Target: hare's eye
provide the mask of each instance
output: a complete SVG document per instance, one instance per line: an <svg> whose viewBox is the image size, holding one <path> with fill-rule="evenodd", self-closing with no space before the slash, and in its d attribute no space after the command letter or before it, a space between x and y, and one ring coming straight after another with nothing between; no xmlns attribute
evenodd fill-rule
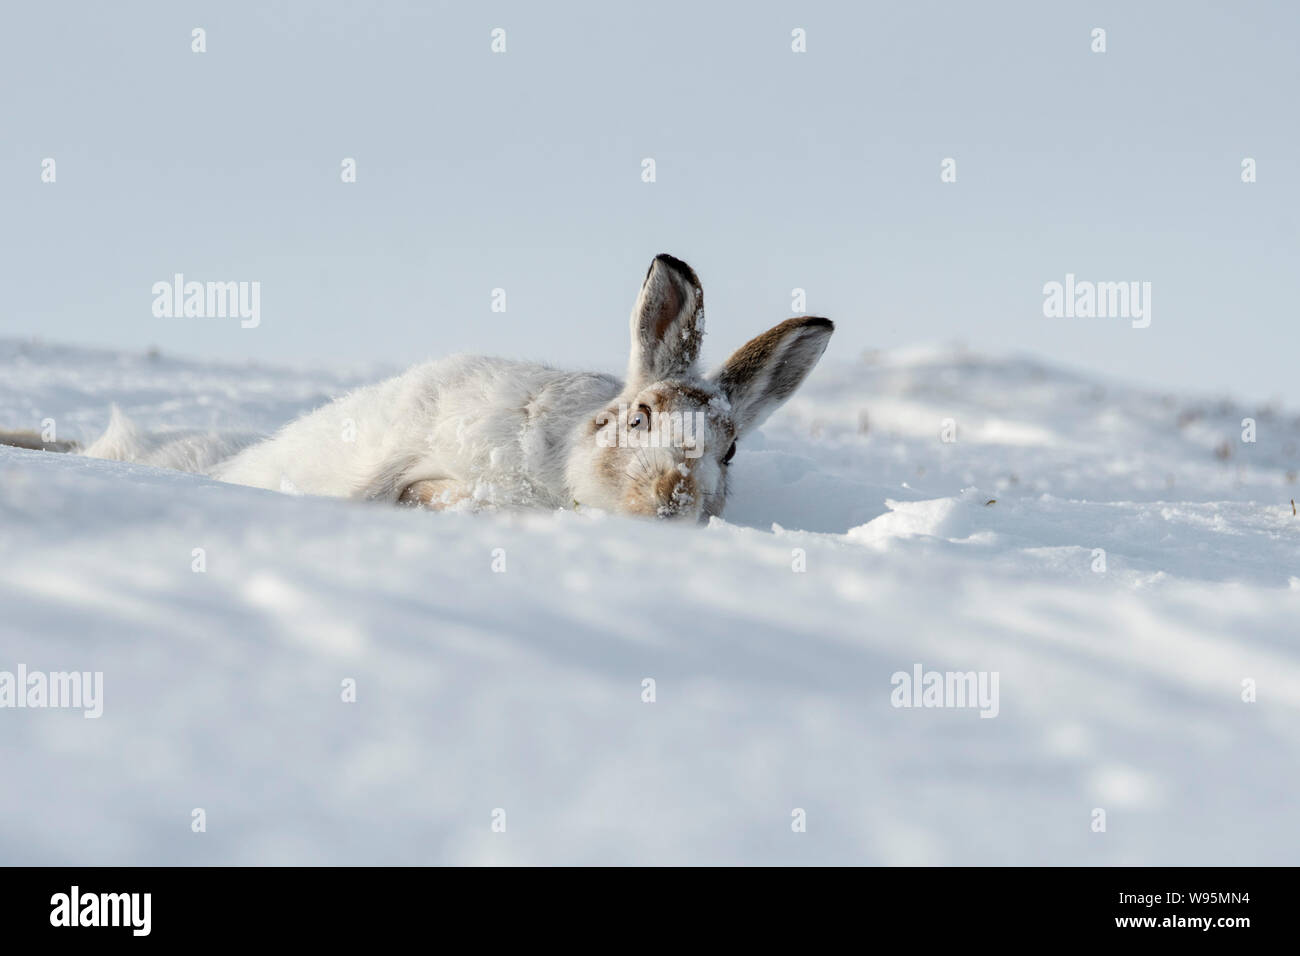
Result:
<svg viewBox="0 0 1300 956"><path fill-rule="evenodd" d="M722 460L723 465L729 464L736 454L737 447L735 442L733 441L730 447Z"/></svg>
<svg viewBox="0 0 1300 956"><path fill-rule="evenodd" d="M649 413L645 406L641 406L637 409L632 411L629 416L629 428L638 429L647 425L649 420Z"/></svg>

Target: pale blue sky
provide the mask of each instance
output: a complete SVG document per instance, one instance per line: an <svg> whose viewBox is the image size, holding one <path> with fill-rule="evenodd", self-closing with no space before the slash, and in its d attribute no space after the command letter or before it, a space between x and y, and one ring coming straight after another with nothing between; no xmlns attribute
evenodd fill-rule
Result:
<svg viewBox="0 0 1300 956"><path fill-rule="evenodd" d="M710 362L790 312L790 289L806 288L809 310L838 321L830 354L851 358L866 348L961 341L989 353L1023 352L1148 383L1299 402L1297 312L1300 20L1295 3L395 3L76 3L7 4L0 33L0 334L212 357L300 363L407 362L452 351L483 351L621 371L627 348L626 318L649 258L664 250L690 261L706 285ZM1120 319L1045 319L1041 286L1070 272L1083 279L1151 281L1154 321L1139 331ZM150 286L180 271L197 280L260 280L261 327L241 330L237 319L154 318ZM340 183L340 160L357 158L358 183ZM58 183L40 183L41 158L56 158ZM490 53L491 28L507 30L508 53ZM1239 181L1244 156L1258 160L1258 183ZM808 53L790 52L792 28L807 29ZM1107 53L1090 52L1091 28L1107 29ZM192 27L206 28L208 52L190 52ZM489 311L492 288L507 289L508 312ZM940 161L957 159L957 183L940 183ZM641 158L657 160L657 183L640 181Z"/></svg>

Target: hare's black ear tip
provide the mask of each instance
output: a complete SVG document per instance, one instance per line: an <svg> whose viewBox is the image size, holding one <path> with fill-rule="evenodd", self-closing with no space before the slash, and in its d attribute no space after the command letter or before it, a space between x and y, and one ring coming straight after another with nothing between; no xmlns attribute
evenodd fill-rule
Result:
<svg viewBox="0 0 1300 956"><path fill-rule="evenodd" d="M686 262L669 254L661 253L654 258L647 273L648 278L656 263L660 264L693 284L699 284L694 271Z"/></svg>
<svg viewBox="0 0 1300 956"><path fill-rule="evenodd" d="M824 329L828 334L833 332L835 328L834 322L828 318L817 316L809 316L801 320L801 324L806 328Z"/></svg>

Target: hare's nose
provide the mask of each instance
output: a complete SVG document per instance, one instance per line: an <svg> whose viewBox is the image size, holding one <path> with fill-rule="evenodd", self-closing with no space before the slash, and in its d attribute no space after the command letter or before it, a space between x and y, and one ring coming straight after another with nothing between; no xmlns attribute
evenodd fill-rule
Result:
<svg viewBox="0 0 1300 956"><path fill-rule="evenodd" d="M660 475L654 485L654 495L656 506L656 513L659 518L671 518L694 514L698 504L698 488L694 477L675 468Z"/></svg>

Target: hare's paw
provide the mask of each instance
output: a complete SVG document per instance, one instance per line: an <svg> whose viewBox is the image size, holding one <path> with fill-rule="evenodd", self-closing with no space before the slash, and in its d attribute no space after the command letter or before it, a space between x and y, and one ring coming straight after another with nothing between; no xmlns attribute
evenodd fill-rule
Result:
<svg viewBox="0 0 1300 956"><path fill-rule="evenodd" d="M398 504L438 511L444 510L471 497L471 489L465 484L454 479L426 479L411 483L403 489L398 499Z"/></svg>

